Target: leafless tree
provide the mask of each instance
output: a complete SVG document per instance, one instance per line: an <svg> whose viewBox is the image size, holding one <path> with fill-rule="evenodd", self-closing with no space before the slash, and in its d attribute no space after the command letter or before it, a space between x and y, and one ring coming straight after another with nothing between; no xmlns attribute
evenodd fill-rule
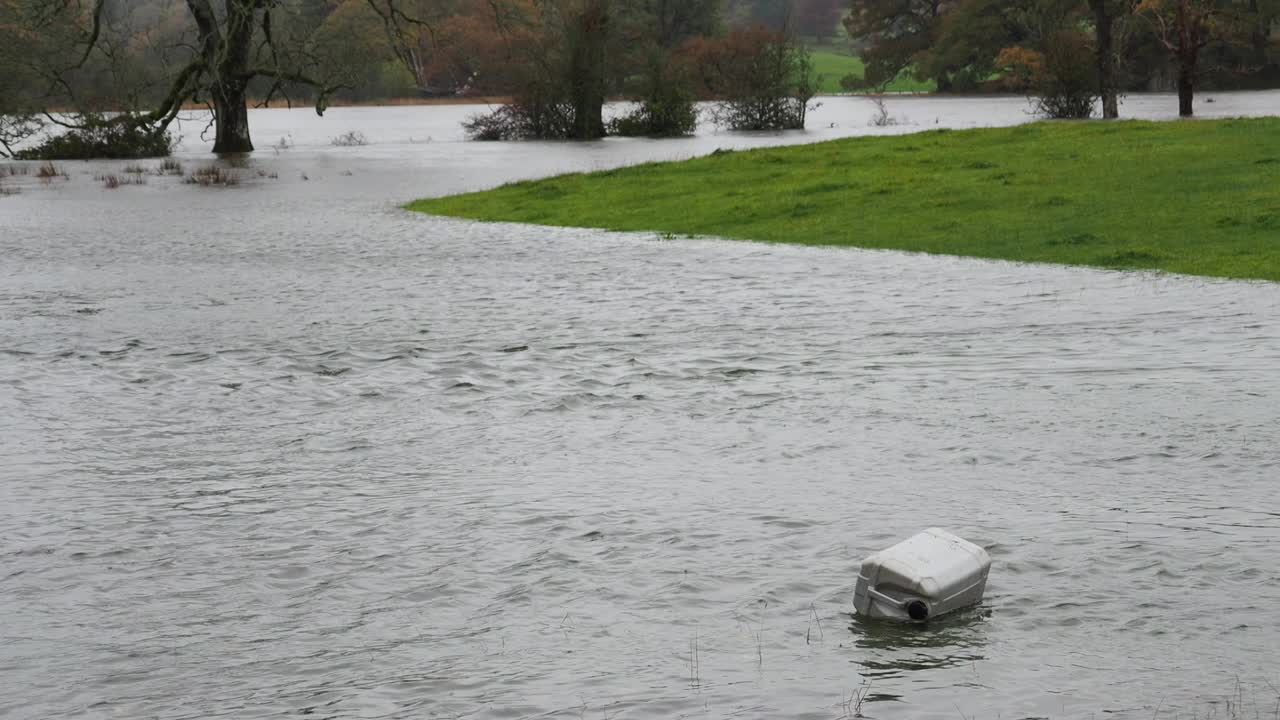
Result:
<svg viewBox="0 0 1280 720"><path fill-rule="evenodd" d="M1149 21L1157 39L1169 53L1177 67L1177 86L1179 98L1179 116L1192 117L1195 89L1201 70L1201 52L1212 43L1219 42L1246 44L1247 8L1229 0L1141 0L1137 6L1137 13Z"/></svg>
<svg viewBox="0 0 1280 720"><path fill-rule="evenodd" d="M313 95L315 110L322 115L333 92L347 86L346 68L334 63L311 40L306 4L282 0L184 0L187 24L181 36L165 46L165 88L144 112L131 112L113 117L113 122L149 129L166 129L189 102L208 106L212 112L216 153L241 153L253 151L248 120L249 91L257 87L262 104L280 98L292 104L290 93L304 88ZM61 56L46 59L44 73L53 97L61 94L67 104L79 105L83 99L69 78L89 67L95 59L113 61L119 34L112 31L108 0L13 0L28 4L30 21L42 28L56 28L67 40L63 47L74 47L69 62ZM403 11L399 0L367 0L370 7L395 23L430 24Z"/></svg>

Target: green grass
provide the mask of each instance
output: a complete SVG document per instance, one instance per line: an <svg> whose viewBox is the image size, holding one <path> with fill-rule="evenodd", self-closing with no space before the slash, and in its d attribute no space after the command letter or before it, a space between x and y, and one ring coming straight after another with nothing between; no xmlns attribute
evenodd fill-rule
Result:
<svg viewBox="0 0 1280 720"><path fill-rule="evenodd" d="M1124 269L1153 269L1198 275L1280 280L1280 118L1217 121L1037 123L1012 128L929 132L905 136L856 138L809 145L722 153L682 162L652 164L510 184L493 190L411 203L411 210L465 218L817 245L850 246Z"/></svg>
<svg viewBox="0 0 1280 720"><path fill-rule="evenodd" d="M840 81L849 74L862 75L864 66L860 58L838 50L813 48L811 52L815 75L819 76L819 94L846 93ZM920 82L904 74L898 78L885 89L890 92L931 92L935 89L933 82Z"/></svg>

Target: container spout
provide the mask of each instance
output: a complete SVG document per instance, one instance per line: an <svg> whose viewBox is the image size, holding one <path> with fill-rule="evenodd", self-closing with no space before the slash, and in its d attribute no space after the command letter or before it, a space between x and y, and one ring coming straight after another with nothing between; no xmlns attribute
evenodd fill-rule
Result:
<svg viewBox="0 0 1280 720"><path fill-rule="evenodd" d="M914 621L924 621L928 619L930 615L930 609L929 605L925 600L915 599L906 603L905 608L909 617Z"/></svg>

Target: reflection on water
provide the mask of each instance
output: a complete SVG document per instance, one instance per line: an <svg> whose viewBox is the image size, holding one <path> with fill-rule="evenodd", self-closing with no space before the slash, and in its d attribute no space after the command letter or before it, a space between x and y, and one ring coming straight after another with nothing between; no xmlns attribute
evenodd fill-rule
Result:
<svg viewBox="0 0 1280 720"><path fill-rule="evenodd" d="M837 719L850 693L870 680L875 718L1201 716L1241 685L1258 708L1273 708L1280 580L1275 561L1280 286L848 250L788 247L462 222L405 213L398 202L548 173L868 132L866 100L832 100L814 116L818 131L777 135L710 133L682 141L470 145L454 141L464 108L253 112L257 153L237 188L202 188L155 176L145 186L106 190L92 176L121 163L66 163L71 179L0 198L0 715L17 718L742 718ZM849 618L859 559L925 527L944 526L987 548L994 562L983 607L919 627L874 626ZM892 100L918 126L1020 122L1024 99ZM1254 114L1278 107L1276 93L1219 95L1213 112ZM1172 116L1177 103L1169 96L1129 98L1126 113ZM328 139L354 129L371 139L367 147L333 148ZM181 158L189 169L210 161L190 135Z"/></svg>
<svg viewBox="0 0 1280 720"><path fill-rule="evenodd" d="M915 671L941 669L968 665L984 659L984 648L987 643L986 629L993 610L980 605L953 613L919 624L870 620L853 613L849 629L853 636L853 647L862 651L856 663L866 669L861 673L864 677L876 679L901 678Z"/></svg>

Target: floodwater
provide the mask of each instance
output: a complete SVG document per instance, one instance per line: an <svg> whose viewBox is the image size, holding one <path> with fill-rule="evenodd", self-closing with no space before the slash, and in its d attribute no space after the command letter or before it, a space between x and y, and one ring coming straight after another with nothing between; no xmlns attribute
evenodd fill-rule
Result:
<svg viewBox="0 0 1280 720"><path fill-rule="evenodd" d="M755 136L711 132L674 142L462 144L456 107L253 112L257 152L234 188L204 188L161 177L110 191L92 178L123 163L64 163L70 179L4 178L0 212L0 713L4 718L841 718L859 710L870 718L1191 717L1272 716L1280 705L1280 508L1274 492L1280 458L1280 285L897 254L462 222L402 212L399 202L549 173L870 132L866 100L826 99L807 133ZM995 561L985 604L955 617L911 629L860 622L849 615L857 565L862 556L934 524L986 546ZM887 132L1025 121L1022 99L895 99L889 110L911 122ZM1261 114L1280 110L1280 94L1217 94L1205 114ZM1167 118L1177 105L1168 95L1129 98L1126 114ZM211 161L193 120L180 157L189 170ZM355 129L369 145L334 148L328 139Z"/></svg>

